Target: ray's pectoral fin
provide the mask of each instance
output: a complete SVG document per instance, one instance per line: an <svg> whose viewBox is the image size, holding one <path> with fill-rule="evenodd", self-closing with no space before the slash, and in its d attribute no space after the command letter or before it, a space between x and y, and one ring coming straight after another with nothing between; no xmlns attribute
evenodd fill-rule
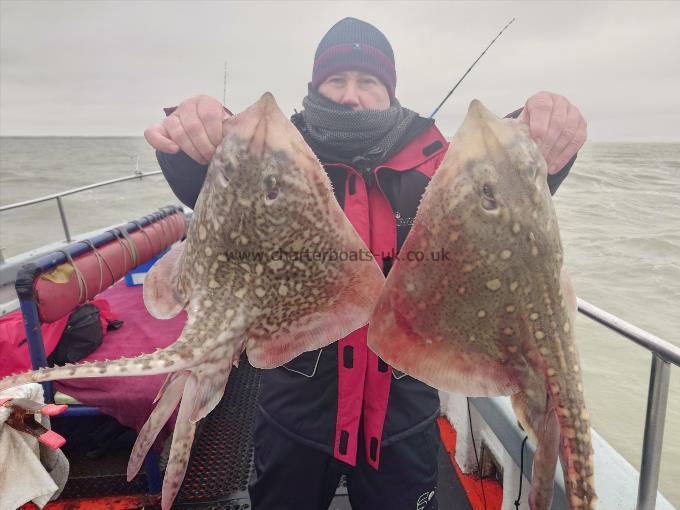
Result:
<svg viewBox="0 0 680 510"><path fill-rule="evenodd" d="M366 325L383 287L385 279L378 265L372 260L339 262L333 277L327 277L321 286L307 285L297 293L292 293L277 300L267 318L263 319L262 326L251 332L248 336L246 347L250 363L257 368L272 368L282 365L302 353L324 347L342 338ZM280 317L287 317L282 322Z"/></svg>
<svg viewBox="0 0 680 510"><path fill-rule="evenodd" d="M143 295L145 305L151 315L159 319L169 319L177 315L186 305L188 298L180 288L179 283L179 275L186 241L176 245L157 262L151 268L144 280Z"/></svg>
<svg viewBox="0 0 680 510"><path fill-rule="evenodd" d="M485 341L484 336L478 333L466 335L461 332L443 332L421 321L422 314L411 312L418 309L413 305L403 306L404 312L393 304L390 294L386 288L375 309L368 329L368 345L380 358L393 367L437 389L472 396L508 396L518 391L524 363L521 358L513 358L512 352L500 342L501 334L498 342Z"/></svg>
<svg viewBox="0 0 680 510"><path fill-rule="evenodd" d="M531 441L536 447L533 459L531 489L529 496L529 505L532 510L549 510L553 495L553 487L560 442L560 426L554 410L551 405L545 385L533 371L528 378L526 389L512 396L512 405L516 415Z"/></svg>

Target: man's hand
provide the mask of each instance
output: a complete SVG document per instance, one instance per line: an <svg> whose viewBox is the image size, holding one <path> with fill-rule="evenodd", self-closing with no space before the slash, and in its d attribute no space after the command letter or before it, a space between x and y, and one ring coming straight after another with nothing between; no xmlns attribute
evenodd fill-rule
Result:
<svg viewBox="0 0 680 510"><path fill-rule="evenodd" d="M223 121L230 116L219 101L211 97L202 95L193 97L184 101L160 124L155 125L145 130L144 134L145 138L150 145L159 151L173 154L182 150L198 163L207 164L212 158L216 149L223 139Z"/></svg>
<svg viewBox="0 0 680 510"><path fill-rule="evenodd" d="M550 92L542 91L530 97L520 115L519 120L529 125L531 135L541 151L547 163L549 174L554 174L563 168L582 146L587 138L587 123L579 110L564 97Z"/></svg>

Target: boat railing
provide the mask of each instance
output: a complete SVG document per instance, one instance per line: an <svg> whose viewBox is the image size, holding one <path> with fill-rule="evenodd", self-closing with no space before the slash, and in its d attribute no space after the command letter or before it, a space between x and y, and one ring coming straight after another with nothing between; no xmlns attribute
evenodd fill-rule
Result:
<svg viewBox="0 0 680 510"><path fill-rule="evenodd" d="M671 364L680 366L680 348L597 307L579 298L577 307L581 313L651 352L652 358L640 468L637 477L637 499L636 510L654 510L657 506L657 494L669 388ZM523 461L524 446L517 448L508 446L522 443L526 434L519 427L509 401L499 397L472 397L471 403L499 440L517 466L521 466L522 475L530 481L534 451L532 446L526 446L526 456ZM552 510L566 510L568 506L564 490L564 482L556 472L557 488L552 506ZM611 488L607 487L603 491L603 495L609 503L613 502ZM633 483L632 473L636 472L631 465L631 477L627 483ZM608 454L600 443L601 453ZM605 480L607 475L601 475L598 480ZM623 490L628 495L628 485ZM606 460L598 465L607 465ZM630 497L635 497L631 490ZM662 508L670 508L667 504ZM627 472L623 470L619 474Z"/></svg>
<svg viewBox="0 0 680 510"><path fill-rule="evenodd" d="M579 312L650 351L652 356L646 409L646 413L638 487L637 510L654 510L656 503L664 432L669 391L671 364L680 366L680 348L597 307L579 298L578 303Z"/></svg>
<svg viewBox="0 0 680 510"><path fill-rule="evenodd" d="M593 305L579 298L578 303L579 312L648 350L652 356L649 382L638 491L637 510L653 510L656 504L663 440L670 383L670 364L680 366L680 348ZM28 206L52 200L56 200L65 236L67 242L72 241L69 229L68 222L62 202L62 197L117 183L161 174L161 171L142 172L137 169L133 175L104 181L21 202L0 206L0 212ZM0 249L0 264L4 263Z"/></svg>
<svg viewBox="0 0 680 510"><path fill-rule="evenodd" d="M14 209L30 206L48 201L55 200L57 205L66 242L72 241L69 225L65 210L63 206L62 198L66 196L76 194L81 192L122 182L158 175L162 173L160 170L147 172L143 172L136 169L133 175L103 181L79 187L21 202L0 206L0 212L8 211ZM4 260L1 249L0 251L0 265Z"/></svg>

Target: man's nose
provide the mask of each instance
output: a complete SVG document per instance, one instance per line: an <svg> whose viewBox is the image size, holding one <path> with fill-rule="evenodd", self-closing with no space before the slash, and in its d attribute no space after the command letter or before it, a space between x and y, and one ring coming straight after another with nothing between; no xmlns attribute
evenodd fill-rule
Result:
<svg viewBox="0 0 680 510"><path fill-rule="evenodd" d="M351 81L349 81L346 86L341 99L341 104L353 107L356 107L360 105L358 89L355 83Z"/></svg>

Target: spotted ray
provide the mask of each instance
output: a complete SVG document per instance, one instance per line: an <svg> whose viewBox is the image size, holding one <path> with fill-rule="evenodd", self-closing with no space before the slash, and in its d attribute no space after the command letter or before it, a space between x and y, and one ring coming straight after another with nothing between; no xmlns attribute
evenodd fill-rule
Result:
<svg viewBox="0 0 680 510"><path fill-rule="evenodd" d="M385 281L381 271L345 216L332 193L331 184L322 167L293 125L284 116L269 92L246 111L227 120L227 134L212 160L194 212L186 240L172 249L148 273L144 286L144 301L151 314L158 318L171 318L185 308L189 315L183 332L170 347L134 358L49 368L1 379L0 390L29 382L88 377L170 374L156 399L156 405L138 437L128 465L128 479L133 479L158 433L179 403L179 410L163 485L162 508L169 509L184 478L196 423L216 406L224 391L230 370L245 348L252 366L273 369L303 352L323 347L366 324ZM340 252L349 253L348 257L337 257Z"/></svg>
<svg viewBox="0 0 680 510"><path fill-rule="evenodd" d="M562 250L556 216L546 182L546 163L530 137L527 127L513 120L499 120L474 100L443 162L425 192L414 225L387 280L369 325L369 346L390 365L437 388L471 396L511 395L514 411L536 447L530 503L532 509L549 509L558 450L564 472L570 509L595 509L592 451L589 420L583 397L578 355L572 332L576 298L566 273L562 273Z"/></svg>

